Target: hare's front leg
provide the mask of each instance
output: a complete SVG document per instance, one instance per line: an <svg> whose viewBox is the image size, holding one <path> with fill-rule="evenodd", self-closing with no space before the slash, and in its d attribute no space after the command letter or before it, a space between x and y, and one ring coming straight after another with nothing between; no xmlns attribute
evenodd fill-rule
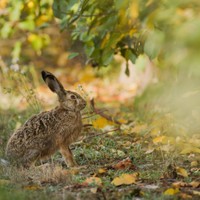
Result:
<svg viewBox="0 0 200 200"><path fill-rule="evenodd" d="M74 161L72 152L71 151L69 147L70 146L61 146L60 149L60 151L63 156L65 160L65 164L66 162L67 166L72 167L77 166L77 163Z"/></svg>

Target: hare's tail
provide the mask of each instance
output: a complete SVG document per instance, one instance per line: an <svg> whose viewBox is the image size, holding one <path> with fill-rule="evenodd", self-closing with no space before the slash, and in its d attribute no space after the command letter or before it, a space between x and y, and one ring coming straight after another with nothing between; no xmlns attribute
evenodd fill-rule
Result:
<svg viewBox="0 0 200 200"><path fill-rule="evenodd" d="M9 166L10 164L11 163L7 160L0 158L0 165L3 166Z"/></svg>

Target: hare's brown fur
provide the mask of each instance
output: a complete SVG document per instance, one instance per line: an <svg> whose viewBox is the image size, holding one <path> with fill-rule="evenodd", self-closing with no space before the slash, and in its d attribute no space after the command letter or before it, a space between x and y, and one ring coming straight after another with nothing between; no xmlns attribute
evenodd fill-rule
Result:
<svg viewBox="0 0 200 200"><path fill-rule="evenodd" d="M25 122L25 124L14 133L9 140L7 145L6 152L7 155L10 160L22 165L28 168L35 160L45 158L43 157L48 157L53 154L59 149L64 158L66 163L70 166L75 166L76 164L73 158L69 145L77 139L81 131L82 127L81 115L80 110L84 109L86 103L81 96L74 92L69 91L65 91L60 83L51 73L47 72L43 72L43 78L49 87L52 91L57 93L61 105L50 111L46 111L39 114L33 116Z"/></svg>

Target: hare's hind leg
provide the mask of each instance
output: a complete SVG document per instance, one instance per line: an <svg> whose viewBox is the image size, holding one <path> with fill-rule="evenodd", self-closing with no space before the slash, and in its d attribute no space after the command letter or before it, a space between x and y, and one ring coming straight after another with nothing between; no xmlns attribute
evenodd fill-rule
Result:
<svg viewBox="0 0 200 200"><path fill-rule="evenodd" d="M32 149L28 151L27 151L25 155L24 154L22 163L23 167L28 168L32 165L34 165L35 161L40 157L40 151L38 150Z"/></svg>
<svg viewBox="0 0 200 200"><path fill-rule="evenodd" d="M69 147L70 146L61 146L60 149L60 151L63 156L65 160L65 164L66 162L67 166L72 167L77 166L77 164L74 159L73 156L73 155Z"/></svg>

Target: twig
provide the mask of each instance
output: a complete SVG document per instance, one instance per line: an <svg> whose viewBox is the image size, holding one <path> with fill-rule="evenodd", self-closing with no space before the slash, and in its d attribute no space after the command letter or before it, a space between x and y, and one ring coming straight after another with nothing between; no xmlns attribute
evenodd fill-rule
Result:
<svg viewBox="0 0 200 200"><path fill-rule="evenodd" d="M86 139L98 136L104 135L110 132L116 131L121 129L119 128L115 128L117 129L114 129L101 133L89 136L88 136L82 140L86 140Z"/></svg>
<svg viewBox="0 0 200 200"><path fill-rule="evenodd" d="M83 124L84 129L86 127L90 127L94 125L91 124Z"/></svg>
<svg viewBox="0 0 200 200"><path fill-rule="evenodd" d="M100 115L99 114L105 112L103 111L108 111L105 109L106 110L101 109L103 110L101 111L97 114L96 112L95 114L84 117L81 118L84 119L90 118L96 115ZM93 113L95 112L90 112ZM84 114L83 113L83 115L84 115Z"/></svg>
<svg viewBox="0 0 200 200"><path fill-rule="evenodd" d="M121 129L120 128L116 128L116 129L109 130L102 133L97 134L88 136L82 139L76 141L74 144L78 143L84 140L86 140L90 138L92 138L98 136L104 135L110 132L116 131Z"/></svg>
<svg viewBox="0 0 200 200"><path fill-rule="evenodd" d="M104 113L103 113L101 109L97 109L95 106L95 104L94 99L91 99L90 101L91 107L94 112L95 113L110 121L111 121L119 125L121 125L121 124L118 120L114 119L110 116Z"/></svg>

